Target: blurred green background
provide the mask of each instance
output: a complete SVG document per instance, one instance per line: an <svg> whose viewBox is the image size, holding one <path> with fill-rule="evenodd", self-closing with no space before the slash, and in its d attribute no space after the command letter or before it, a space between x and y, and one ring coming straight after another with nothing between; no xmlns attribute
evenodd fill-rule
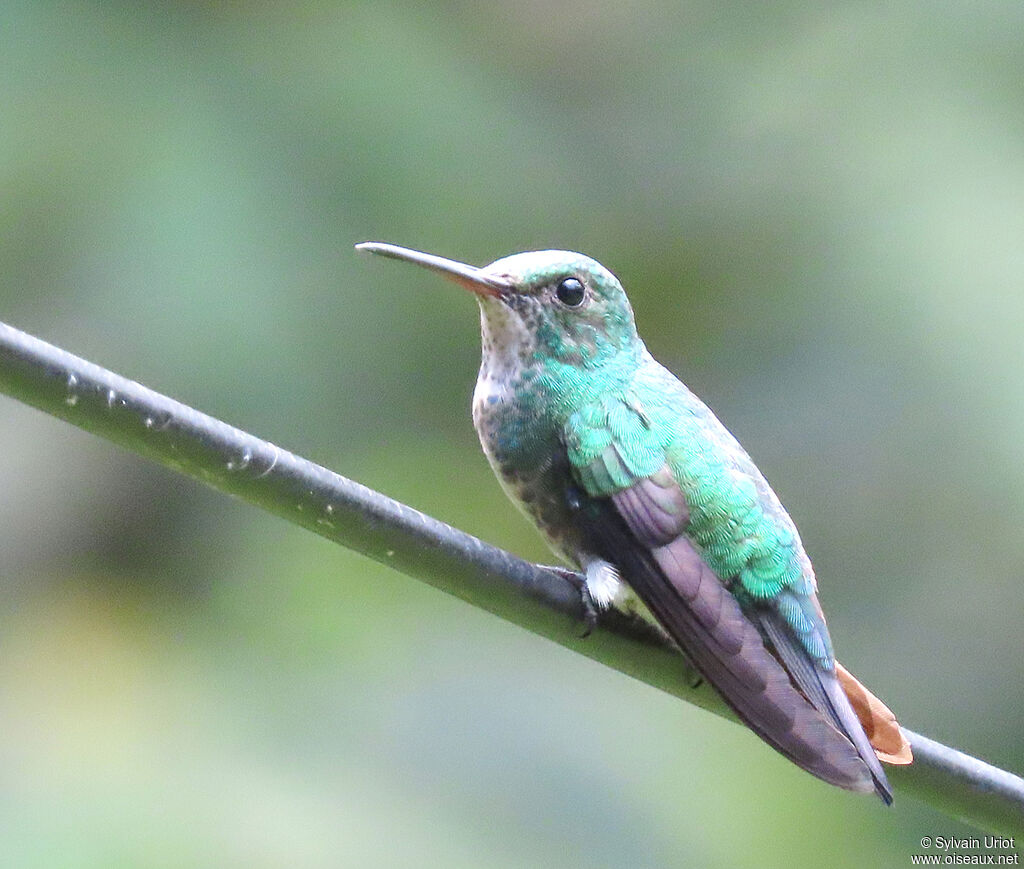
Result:
<svg viewBox="0 0 1024 869"><path fill-rule="evenodd" d="M203 409L529 558L551 560L539 538L505 500L477 446L468 409L479 353L475 304L434 276L353 253L353 242L384 239L481 264L514 251L562 246L596 256L624 280L649 347L711 405L757 460L798 522L817 571L840 658L912 728L1020 772L1024 606L1024 207L1024 8L1018 3L670 3L23 3L0 5L0 318ZM906 866L922 835L965 834L969 829L899 794L894 809L826 787L790 765L748 733L10 400L0 402L0 864L38 867L619 866Z"/></svg>

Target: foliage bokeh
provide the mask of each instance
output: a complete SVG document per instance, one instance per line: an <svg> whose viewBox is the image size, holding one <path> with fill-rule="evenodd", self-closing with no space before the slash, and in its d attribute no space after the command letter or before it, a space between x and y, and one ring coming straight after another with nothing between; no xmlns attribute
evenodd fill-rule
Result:
<svg viewBox="0 0 1024 869"><path fill-rule="evenodd" d="M51 4L9 1L0 15L0 318L276 442L529 558L550 560L538 537L505 501L476 445L467 410L479 351L474 303L427 273L355 255L354 241L384 239L481 264L517 250L563 246L596 256L624 280L649 347L709 402L759 462L796 519L815 563L839 656L913 728L1011 769L1024 770L1019 734L1024 606L1024 392L1022 388L1024 121L1019 6L992 2L968 12L929 4L524 3ZM0 400L0 859L14 866L419 866L906 865L921 837L967 830L900 795L893 810L823 786L774 755L749 734L26 408Z"/></svg>

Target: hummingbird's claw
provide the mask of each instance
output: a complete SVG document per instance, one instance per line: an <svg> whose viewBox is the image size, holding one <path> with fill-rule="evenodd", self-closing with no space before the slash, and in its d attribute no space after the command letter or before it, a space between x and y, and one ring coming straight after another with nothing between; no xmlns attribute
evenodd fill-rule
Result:
<svg viewBox="0 0 1024 869"><path fill-rule="evenodd" d="M539 565L542 569L555 573L573 585L579 592L583 609L584 630L580 635L581 640L589 637L598 624L599 612L584 575L576 571L561 566Z"/></svg>
<svg viewBox="0 0 1024 869"><path fill-rule="evenodd" d="M586 582L584 581L579 586L580 595L584 613L584 622L585 626L583 631L580 635L581 640L588 638L597 626L599 614L598 609L594 601Z"/></svg>

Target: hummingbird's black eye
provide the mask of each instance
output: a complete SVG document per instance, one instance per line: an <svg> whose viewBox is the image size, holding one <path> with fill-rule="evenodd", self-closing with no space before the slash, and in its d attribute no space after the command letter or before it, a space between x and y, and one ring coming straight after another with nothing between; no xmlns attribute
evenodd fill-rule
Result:
<svg viewBox="0 0 1024 869"><path fill-rule="evenodd" d="M569 307L577 307L583 303L586 293L585 287L581 281L573 276L562 280L558 285L556 291L556 295L559 301Z"/></svg>

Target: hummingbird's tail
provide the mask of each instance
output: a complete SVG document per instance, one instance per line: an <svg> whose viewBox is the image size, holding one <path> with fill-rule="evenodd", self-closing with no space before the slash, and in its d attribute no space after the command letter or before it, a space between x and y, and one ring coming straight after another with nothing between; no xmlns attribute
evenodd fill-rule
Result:
<svg viewBox="0 0 1024 869"><path fill-rule="evenodd" d="M891 787L877 755L838 680L834 673L822 673L821 680L832 709L836 716L843 732L849 737L856 747L859 755L871 772L876 792L886 805L891 805L893 800Z"/></svg>
<svg viewBox="0 0 1024 869"><path fill-rule="evenodd" d="M863 728L879 760L892 765L907 765L913 762L913 754L911 746L892 711L851 674L842 664L836 661L836 674L840 685Z"/></svg>
<svg viewBox="0 0 1024 869"><path fill-rule="evenodd" d="M793 681L812 705L829 720L832 725L852 742L858 754L870 772L876 793L889 806L892 802L892 792L885 773L865 730L837 678L836 671L826 671L808 656L778 613L773 609L764 608L757 611L758 619L765 635Z"/></svg>

